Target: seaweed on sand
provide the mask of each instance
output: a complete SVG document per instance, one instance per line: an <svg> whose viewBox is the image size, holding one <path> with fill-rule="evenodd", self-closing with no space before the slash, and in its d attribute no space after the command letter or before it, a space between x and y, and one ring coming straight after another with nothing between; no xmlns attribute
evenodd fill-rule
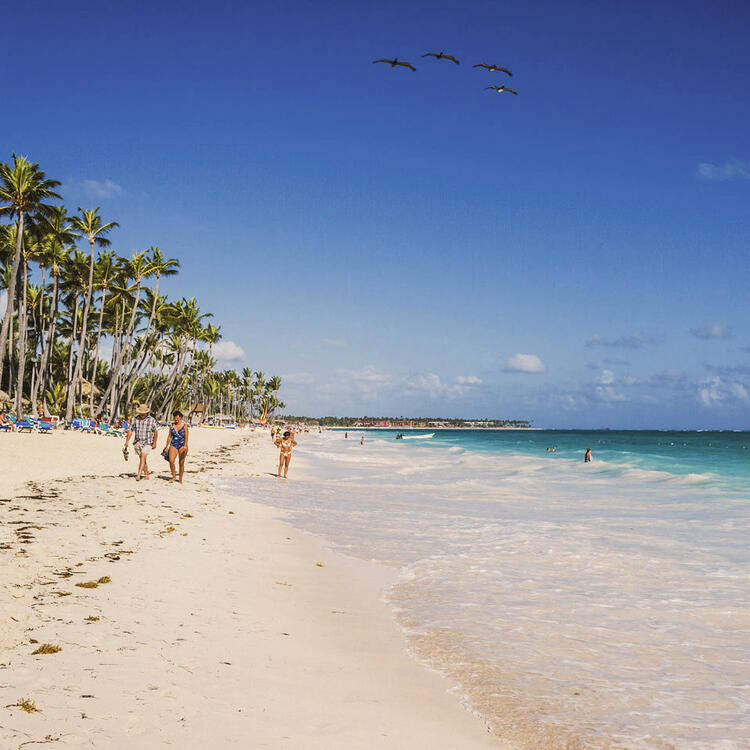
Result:
<svg viewBox="0 0 750 750"><path fill-rule="evenodd" d="M63 649L60 646L53 644L46 643L39 646L36 650L32 652L32 655L44 655L58 653Z"/></svg>
<svg viewBox="0 0 750 750"><path fill-rule="evenodd" d="M28 699L19 699L17 703L12 705L21 709L30 714L36 712L40 712L35 703L35 701Z"/></svg>

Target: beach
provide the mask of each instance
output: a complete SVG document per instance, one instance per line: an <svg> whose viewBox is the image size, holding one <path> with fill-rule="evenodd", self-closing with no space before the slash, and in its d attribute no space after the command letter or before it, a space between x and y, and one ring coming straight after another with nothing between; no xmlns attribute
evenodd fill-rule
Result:
<svg viewBox="0 0 750 750"><path fill-rule="evenodd" d="M445 431L423 440L395 440L398 431L368 433L334 431L306 436L295 453L295 483L253 485L238 477L218 480L220 490L288 511L293 526L321 537L335 550L398 570L398 578L384 590L412 656L450 679L454 695L482 717L496 735L521 748L736 750L749 747L747 687L750 559L746 542L750 528L747 498L750 433L683 431ZM583 463L585 449L592 448L593 462Z"/></svg>
<svg viewBox="0 0 750 750"><path fill-rule="evenodd" d="M455 683L419 665L406 653L405 640L381 594L395 579L397 571L330 550L321 538L288 525L282 511L216 490L215 480L239 479L251 487L282 490L275 475L279 455L264 431L193 429L184 486L167 484L168 468L159 455L151 455L152 479L135 483L135 456L125 463L118 439L59 431L51 435L4 434L0 462L0 559L3 573L0 591L0 745L3 749L49 745L79 748L233 747L346 748L510 748L488 733L485 723L460 705L449 691ZM296 463L293 458L289 486L294 484Z"/></svg>

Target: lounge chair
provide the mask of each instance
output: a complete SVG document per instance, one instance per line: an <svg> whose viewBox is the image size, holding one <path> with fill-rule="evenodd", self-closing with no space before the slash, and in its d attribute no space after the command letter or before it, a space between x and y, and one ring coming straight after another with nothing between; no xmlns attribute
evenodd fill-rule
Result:
<svg viewBox="0 0 750 750"><path fill-rule="evenodd" d="M117 437L124 437L126 433L123 431L116 428L110 426L102 422L100 425L102 432L102 434Z"/></svg>
<svg viewBox="0 0 750 750"><path fill-rule="evenodd" d="M32 424L26 420L23 419L19 420L15 415L9 414L8 419L14 424L15 431L20 432L24 430L31 432L34 428Z"/></svg>
<svg viewBox="0 0 750 750"><path fill-rule="evenodd" d="M50 423L27 415L26 421L30 423L35 431L50 434L55 427Z"/></svg>

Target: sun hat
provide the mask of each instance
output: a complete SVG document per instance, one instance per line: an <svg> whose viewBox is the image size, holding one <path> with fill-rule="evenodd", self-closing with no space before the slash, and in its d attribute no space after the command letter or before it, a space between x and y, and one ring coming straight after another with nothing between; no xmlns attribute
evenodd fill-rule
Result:
<svg viewBox="0 0 750 750"><path fill-rule="evenodd" d="M138 415L139 414L148 414L150 410L147 404L140 404L137 410Z"/></svg>

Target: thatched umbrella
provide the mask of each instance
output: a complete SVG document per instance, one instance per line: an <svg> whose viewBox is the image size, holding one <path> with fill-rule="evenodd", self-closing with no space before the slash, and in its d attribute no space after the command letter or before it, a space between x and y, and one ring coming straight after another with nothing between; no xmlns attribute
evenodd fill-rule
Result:
<svg viewBox="0 0 750 750"><path fill-rule="evenodd" d="M91 384L85 379L81 379L81 394L84 396L89 396L91 391ZM100 389L94 384L94 395L96 396L100 395Z"/></svg>

